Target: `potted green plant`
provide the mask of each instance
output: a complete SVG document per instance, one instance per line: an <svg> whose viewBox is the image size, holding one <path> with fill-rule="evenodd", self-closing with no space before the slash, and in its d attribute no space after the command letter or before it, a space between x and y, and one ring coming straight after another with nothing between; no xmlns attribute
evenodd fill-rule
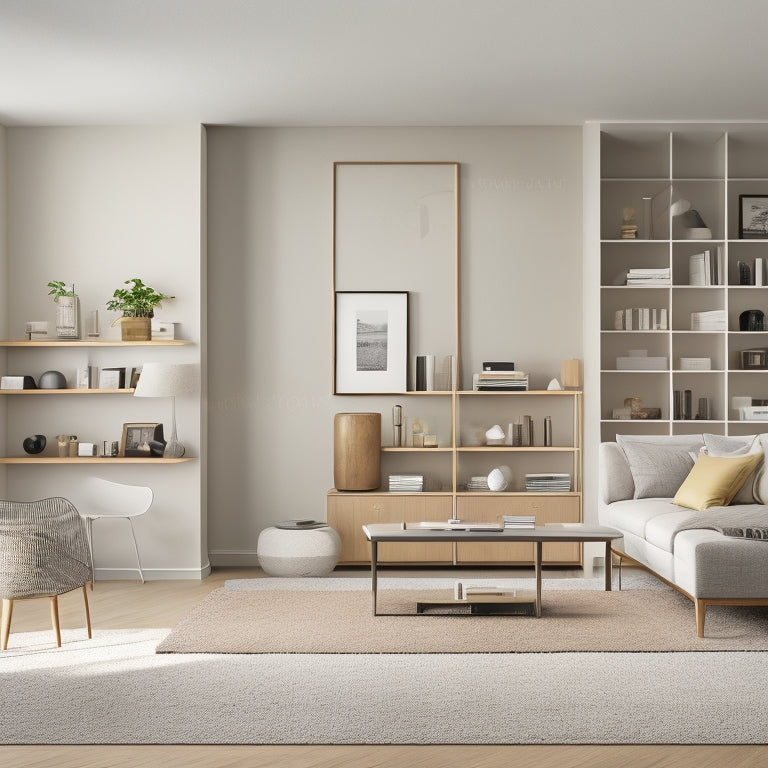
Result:
<svg viewBox="0 0 768 768"><path fill-rule="evenodd" d="M46 284L50 289L48 295L52 296L57 305L56 324L57 336L62 339L79 339L79 303L78 298L74 291L74 284L66 284L62 281L51 281Z"/></svg>
<svg viewBox="0 0 768 768"><path fill-rule="evenodd" d="M121 334L123 341L132 341L151 340L151 319L154 315L154 309L162 307L162 301L176 297L164 294L145 284L141 279L132 278L124 282L129 288L119 288L114 291L112 300L107 301L107 310L122 312L122 316L117 319L114 324L119 322L121 326Z"/></svg>

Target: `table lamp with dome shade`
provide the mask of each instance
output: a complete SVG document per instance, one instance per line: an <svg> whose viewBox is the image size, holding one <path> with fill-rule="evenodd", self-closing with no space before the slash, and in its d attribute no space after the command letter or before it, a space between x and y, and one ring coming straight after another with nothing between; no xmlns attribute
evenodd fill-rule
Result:
<svg viewBox="0 0 768 768"><path fill-rule="evenodd" d="M185 453L185 446L177 439L175 404L176 395L189 394L193 392L195 383L193 370L195 366L191 364L176 364L154 363L149 362L143 365L134 393L135 397L170 397L172 405L172 421L171 436L167 443L163 454L164 458L182 458Z"/></svg>

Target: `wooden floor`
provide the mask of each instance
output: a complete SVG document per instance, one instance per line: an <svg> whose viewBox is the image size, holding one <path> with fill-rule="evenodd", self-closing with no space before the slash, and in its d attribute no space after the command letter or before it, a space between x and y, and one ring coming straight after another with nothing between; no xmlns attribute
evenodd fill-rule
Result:
<svg viewBox="0 0 768 768"><path fill-rule="evenodd" d="M495 768L503 766L549 768L614 768L618 766L633 768L719 768L723 765L735 768L768 764L768 746L528 746L147 746L125 745L118 746L0 746L0 764L7 768L155 768L210 768L222 766L229 768L371 768L382 766L396 768ZM137 581L98 582L89 596L94 627L100 629L168 627L172 625L206 594L230 578L252 578L262 575L259 570L237 569L217 569L204 581L154 581L143 584ZM12 632L46 630L49 626L48 600L36 600L15 603ZM82 597L75 593L60 598L62 628L83 626ZM341 574L367 576L365 570Z"/></svg>

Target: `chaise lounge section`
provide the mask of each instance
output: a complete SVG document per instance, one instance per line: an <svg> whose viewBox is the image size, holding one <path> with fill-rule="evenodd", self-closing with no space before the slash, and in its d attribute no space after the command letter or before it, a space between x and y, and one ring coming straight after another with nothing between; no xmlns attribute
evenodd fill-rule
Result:
<svg viewBox="0 0 768 768"><path fill-rule="evenodd" d="M619 529L624 537L614 542L613 550L619 557L641 565L694 602L698 636L703 638L706 610L709 605L768 605L768 474L765 457L768 435L726 437L703 434L678 436L649 436L617 435L616 442L602 443L599 450L600 482L598 511L600 524Z"/></svg>

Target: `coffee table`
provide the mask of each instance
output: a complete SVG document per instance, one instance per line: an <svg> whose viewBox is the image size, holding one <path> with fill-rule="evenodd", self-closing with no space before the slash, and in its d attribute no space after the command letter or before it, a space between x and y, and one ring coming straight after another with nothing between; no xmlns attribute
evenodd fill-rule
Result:
<svg viewBox="0 0 768 768"><path fill-rule="evenodd" d="M508 542L512 543L531 542L535 544L535 556L534 560L536 584L535 617L541 617L542 549L544 543L561 542L600 542L605 544L605 591L612 591L611 542L623 535L620 531L608 527L579 524L554 524L529 528L506 528L500 531L426 529L415 527L408 528L405 523L386 524L364 524L363 531L371 544L371 583L373 616L380 615L377 610L378 548L378 543L471 542Z"/></svg>

